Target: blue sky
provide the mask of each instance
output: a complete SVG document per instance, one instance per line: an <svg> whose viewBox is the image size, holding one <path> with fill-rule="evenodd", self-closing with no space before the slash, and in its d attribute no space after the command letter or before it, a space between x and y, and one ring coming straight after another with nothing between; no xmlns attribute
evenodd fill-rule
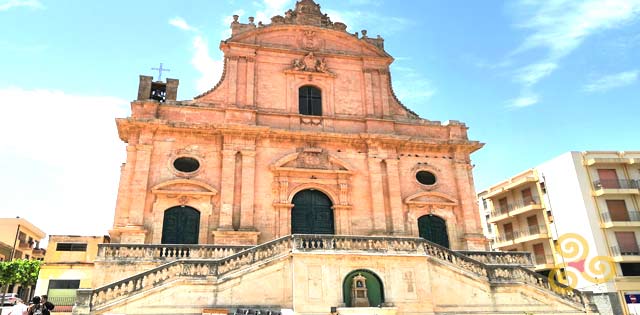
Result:
<svg viewBox="0 0 640 315"><path fill-rule="evenodd" d="M333 20L347 23L350 33L367 29L370 35L385 37L385 49L396 58L392 68L394 90L404 104L428 120L461 120L469 126L469 137L487 144L472 156L477 190L570 150L638 150L638 118L640 114L640 0L479 1L457 0L443 1L327 0L319 2ZM180 79L179 99L189 99L213 86L220 76L222 56L218 49L219 41L228 37L232 14L239 14L243 23L251 15L264 22L294 6L294 0L158 1L82 1L0 0L0 103L4 119L0 127L0 167L2 171L0 217L23 216L50 234L104 234L112 225L120 165L124 160L124 146L118 138L113 118L128 116L129 101L136 97L138 74L157 75L151 69L161 62L171 70L167 76Z"/></svg>

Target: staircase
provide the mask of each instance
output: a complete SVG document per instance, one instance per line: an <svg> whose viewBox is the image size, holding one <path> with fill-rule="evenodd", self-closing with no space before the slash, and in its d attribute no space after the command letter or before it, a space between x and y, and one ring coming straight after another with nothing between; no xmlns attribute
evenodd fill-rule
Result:
<svg viewBox="0 0 640 315"><path fill-rule="evenodd" d="M197 254L195 258L181 254L171 258L174 260L133 276L93 289L79 289L73 314L89 314L106 312L112 307L139 294L144 293L180 280L205 278L218 284L253 270L270 262L288 257L296 253L331 253L369 255L378 255L382 254L420 256L447 264L453 269L469 274L494 284L524 284L552 294L579 309L586 309L590 302L580 291L550 285L547 278L513 263L529 265L532 259L528 253L516 253L508 255L483 252L469 252L473 256L486 262L482 262L420 238L376 237L343 236L333 235L289 235L260 245L244 249L235 248L236 252L223 258L201 259Z"/></svg>

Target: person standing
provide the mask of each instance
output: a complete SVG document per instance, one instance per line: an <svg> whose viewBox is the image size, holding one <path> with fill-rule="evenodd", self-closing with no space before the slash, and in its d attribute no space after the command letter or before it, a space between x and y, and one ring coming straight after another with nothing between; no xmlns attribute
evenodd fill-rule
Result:
<svg viewBox="0 0 640 315"><path fill-rule="evenodd" d="M54 309L55 305L52 303L48 301L48 296L46 295L42 295L41 297L43 309L43 315L50 315L50 311Z"/></svg>
<svg viewBox="0 0 640 315"><path fill-rule="evenodd" d="M9 312L8 315L27 315L28 313L28 306L24 304L23 300L19 298L17 298L15 303L14 305Z"/></svg>
<svg viewBox="0 0 640 315"><path fill-rule="evenodd" d="M43 312L43 308L41 302L41 300L39 296L36 296L32 298L32 304L28 309L28 315L44 315Z"/></svg>

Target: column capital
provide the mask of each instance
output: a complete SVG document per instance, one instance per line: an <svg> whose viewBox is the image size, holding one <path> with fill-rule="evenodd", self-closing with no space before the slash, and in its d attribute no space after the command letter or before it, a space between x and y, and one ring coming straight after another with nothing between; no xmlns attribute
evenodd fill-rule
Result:
<svg viewBox="0 0 640 315"><path fill-rule="evenodd" d="M240 151L243 157L247 156L248 157L255 157L256 155L256 151L254 150L242 150Z"/></svg>
<svg viewBox="0 0 640 315"><path fill-rule="evenodd" d="M233 149L224 149L220 151L224 157L236 156L235 155L237 152L237 150Z"/></svg>

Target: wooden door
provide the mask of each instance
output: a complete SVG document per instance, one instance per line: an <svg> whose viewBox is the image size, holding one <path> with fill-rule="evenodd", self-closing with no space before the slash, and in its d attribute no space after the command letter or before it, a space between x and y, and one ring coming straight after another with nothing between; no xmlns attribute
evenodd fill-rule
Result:
<svg viewBox="0 0 640 315"><path fill-rule="evenodd" d="M523 203L526 206L534 203L533 200L532 193L530 188L528 188L521 191L521 192Z"/></svg>
<svg viewBox="0 0 640 315"><path fill-rule="evenodd" d="M334 219L332 206L332 202L326 195L319 191L315 190L305 190L296 194L292 201L294 205L291 216L291 228L292 234L334 234Z"/></svg>
<svg viewBox="0 0 640 315"><path fill-rule="evenodd" d="M542 264L546 263L546 256L544 246L544 245L540 243L538 244L534 244L533 247L534 259L535 257L536 264Z"/></svg>
<svg viewBox="0 0 640 315"><path fill-rule="evenodd" d="M508 223L503 225L504 235L507 240L512 240L513 238L513 227L512 223Z"/></svg>
<svg viewBox="0 0 640 315"><path fill-rule="evenodd" d="M616 239L618 244L618 246L622 255L639 255L640 250L639 250L635 234L635 232L615 232Z"/></svg>
<svg viewBox="0 0 640 315"><path fill-rule="evenodd" d="M200 213L199 211L191 207L183 206L176 206L165 211L164 215L162 237L161 244L198 244Z"/></svg>
<svg viewBox="0 0 640 315"><path fill-rule="evenodd" d="M630 221L629 214L627 210L626 205L624 200L606 200L607 207L610 215L611 221Z"/></svg>
<svg viewBox="0 0 640 315"><path fill-rule="evenodd" d="M437 216L429 214L430 215L425 215L418 218L418 228L420 237L440 245L444 247L449 248L449 242L447 229L445 220Z"/></svg>
<svg viewBox="0 0 640 315"><path fill-rule="evenodd" d="M536 215L534 215L532 216L527 217L527 223L530 235L531 234L539 234L538 219Z"/></svg>
<svg viewBox="0 0 640 315"><path fill-rule="evenodd" d="M620 184L618 179L617 174L615 169L599 169L597 170L600 183L603 189L604 188L611 188L613 189L620 188Z"/></svg>

